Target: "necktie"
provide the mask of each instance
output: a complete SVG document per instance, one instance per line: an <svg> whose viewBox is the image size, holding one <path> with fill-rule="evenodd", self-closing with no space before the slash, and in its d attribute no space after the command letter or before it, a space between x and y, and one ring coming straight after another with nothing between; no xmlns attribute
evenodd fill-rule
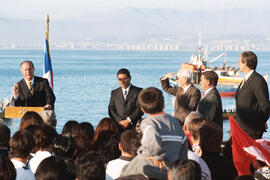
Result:
<svg viewBox="0 0 270 180"><path fill-rule="evenodd" d="M30 91L30 92L33 96L33 88L31 88L32 86L32 82L30 80L28 83L28 87Z"/></svg>
<svg viewBox="0 0 270 180"><path fill-rule="evenodd" d="M125 90L124 93L124 99L126 99L127 95L127 90Z"/></svg>

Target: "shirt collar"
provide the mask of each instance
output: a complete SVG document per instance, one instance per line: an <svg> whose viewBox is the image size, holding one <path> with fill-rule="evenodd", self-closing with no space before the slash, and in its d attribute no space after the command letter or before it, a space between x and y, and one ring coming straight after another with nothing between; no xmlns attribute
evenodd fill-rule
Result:
<svg viewBox="0 0 270 180"><path fill-rule="evenodd" d="M245 77L245 81L249 80L248 79L254 71L255 70L252 70L246 74Z"/></svg>
<svg viewBox="0 0 270 180"><path fill-rule="evenodd" d="M128 94L131 84L125 89L126 88L122 88L122 91L124 95L125 90L126 90Z"/></svg>
<svg viewBox="0 0 270 180"><path fill-rule="evenodd" d="M21 168L26 167L26 163L25 165L24 163L14 159L11 159L11 160L13 164L16 169L19 168Z"/></svg>
<svg viewBox="0 0 270 180"><path fill-rule="evenodd" d="M189 84L189 85L183 88L184 92L184 93L190 88L191 84Z"/></svg>
<svg viewBox="0 0 270 180"><path fill-rule="evenodd" d="M31 81L32 85L34 82L34 76ZM27 85L28 85L28 83L29 81L25 79L24 79Z"/></svg>
<svg viewBox="0 0 270 180"><path fill-rule="evenodd" d="M215 87L210 87L212 88L208 88L204 93L204 96L210 91Z"/></svg>

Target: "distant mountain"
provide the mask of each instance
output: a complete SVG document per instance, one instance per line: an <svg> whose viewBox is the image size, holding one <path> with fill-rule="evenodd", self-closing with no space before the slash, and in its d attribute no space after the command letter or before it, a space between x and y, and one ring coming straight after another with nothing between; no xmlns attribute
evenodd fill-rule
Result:
<svg viewBox="0 0 270 180"><path fill-rule="evenodd" d="M89 14L81 17L67 20L55 20L51 17L50 29L51 41L57 42L68 41L75 41L79 40L90 39L99 41L138 40L149 37L160 36L195 34L201 32L204 34L222 34L226 35L237 34L269 34L270 24L268 20L270 17L270 12L266 10L262 11L243 9L219 10L204 10L184 11L169 9L150 9L128 8L121 9L104 13ZM23 20L0 18L0 31L1 37L0 42L20 42L24 43L43 42L44 38L45 25L45 21L27 20Z"/></svg>

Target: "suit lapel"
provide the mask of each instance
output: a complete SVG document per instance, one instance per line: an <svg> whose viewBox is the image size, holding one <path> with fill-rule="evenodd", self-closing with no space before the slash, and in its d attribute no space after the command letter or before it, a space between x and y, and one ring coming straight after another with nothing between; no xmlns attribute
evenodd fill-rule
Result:
<svg viewBox="0 0 270 180"><path fill-rule="evenodd" d="M241 91L249 87L250 84L255 76L256 71L254 71L243 85L241 88L241 86L242 82L238 87L238 88L236 92L236 95L235 96L237 97Z"/></svg>
<svg viewBox="0 0 270 180"><path fill-rule="evenodd" d="M129 89L128 94L125 101L128 101L132 96L134 92L133 89L134 91L134 87L131 85Z"/></svg>
<svg viewBox="0 0 270 180"><path fill-rule="evenodd" d="M117 95L118 93L117 97L121 97L119 98L122 104L123 104L125 100L124 101L123 91L122 93L122 88L120 88L122 87L118 88Z"/></svg>

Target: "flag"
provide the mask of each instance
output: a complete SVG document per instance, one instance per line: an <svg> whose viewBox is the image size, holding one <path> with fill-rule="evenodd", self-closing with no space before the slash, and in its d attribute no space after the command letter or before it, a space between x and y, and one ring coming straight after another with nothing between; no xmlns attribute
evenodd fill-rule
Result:
<svg viewBox="0 0 270 180"><path fill-rule="evenodd" d="M256 159L262 161L268 165L270 165L270 152L269 152L262 146L252 138L244 131L243 131L235 121L232 115L229 117L232 140L232 145L233 161L236 168L239 176L242 175L251 175L250 168L250 164L252 159Z"/></svg>
<svg viewBox="0 0 270 180"><path fill-rule="evenodd" d="M50 86L52 89L53 91L53 72L52 67L50 54L49 49L49 45L48 40L46 37L45 44L44 52L43 67L43 78L44 78L48 79Z"/></svg>

